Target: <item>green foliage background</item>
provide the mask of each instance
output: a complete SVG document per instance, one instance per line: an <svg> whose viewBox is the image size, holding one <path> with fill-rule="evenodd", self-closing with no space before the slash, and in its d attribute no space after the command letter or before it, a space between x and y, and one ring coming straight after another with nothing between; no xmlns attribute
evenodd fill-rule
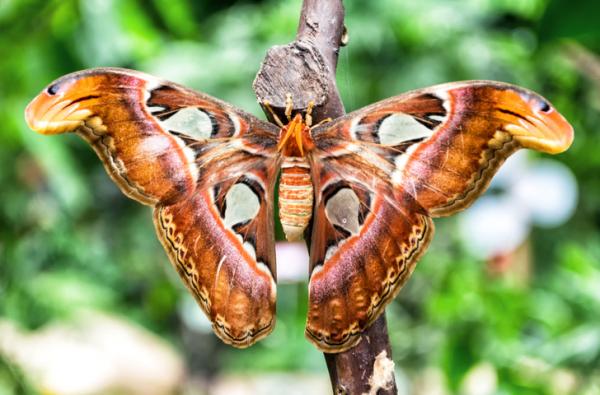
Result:
<svg viewBox="0 0 600 395"><path fill-rule="evenodd" d="M99 66L129 67L149 72L211 94L261 116L250 85L269 46L290 42L296 33L300 0L235 1L181 0L1 0L0 5L0 155L0 315L32 330L56 320L67 320L77 308L96 308L131 318L185 350L192 369L204 375L232 371L256 372L272 370L325 371L322 357L303 337L306 303L306 284L279 285L278 326L273 335L248 351L238 351L222 345L211 335L186 336L180 313L185 294L153 233L150 210L124 198L109 180L92 150L73 135L45 139L28 130L23 120L23 108L44 86L59 76L80 69ZM411 376L431 367L439 368L450 393L458 392L465 375L480 362L491 363L498 372L499 394L557 394L552 375L559 369L575 376L577 394L600 394L600 172L599 137L600 82L580 73L566 49L575 42L596 53L600 52L599 2L512 0L394 0L360 1L345 1L350 42L341 52L337 80L348 111L419 86L464 79L497 79L522 85L543 94L572 122L577 133L571 150L557 157L576 173L580 191L578 209L569 222L556 229L532 230L533 274L526 286L508 278L491 277L483 262L469 255L456 235L456 219L437 221L438 231L432 247L388 313L395 363ZM0 358L0 393L30 393L24 377ZM210 361L193 350L210 350Z"/></svg>

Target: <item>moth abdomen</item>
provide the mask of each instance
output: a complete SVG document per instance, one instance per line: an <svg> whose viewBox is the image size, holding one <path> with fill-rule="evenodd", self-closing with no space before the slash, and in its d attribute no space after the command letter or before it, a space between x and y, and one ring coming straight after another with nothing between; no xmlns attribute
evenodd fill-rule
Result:
<svg viewBox="0 0 600 395"><path fill-rule="evenodd" d="M309 170L309 166L305 158L290 157L286 157L282 166L282 171L279 186L279 216L287 240L292 241L301 240L305 229L310 221L312 215L313 199L313 187Z"/></svg>

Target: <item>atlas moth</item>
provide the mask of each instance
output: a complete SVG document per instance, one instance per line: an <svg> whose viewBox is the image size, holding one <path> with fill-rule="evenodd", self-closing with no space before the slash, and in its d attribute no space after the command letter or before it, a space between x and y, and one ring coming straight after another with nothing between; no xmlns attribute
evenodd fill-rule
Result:
<svg viewBox="0 0 600 395"><path fill-rule="evenodd" d="M324 352L342 352L358 343L360 335L381 313L406 282L433 236L433 218L452 214L470 205L487 187L494 173L508 156L522 147L553 154L566 150L574 138L570 124L543 97L519 87L492 81L473 81L450 83L409 92L371 105L320 125L311 125L310 114L287 114L287 124L273 125L217 99L140 72L115 68L96 68L63 76L44 89L26 108L27 124L43 135L76 132L94 148L109 175L128 197L153 207L156 232L178 274L213 324L214 331L225 343L246 348L269 334L274 327L276 284L274 225L274 189L280 175L279 199L280 215L289 239L301 238L310 220L309 305L305 336Z"/></svg>

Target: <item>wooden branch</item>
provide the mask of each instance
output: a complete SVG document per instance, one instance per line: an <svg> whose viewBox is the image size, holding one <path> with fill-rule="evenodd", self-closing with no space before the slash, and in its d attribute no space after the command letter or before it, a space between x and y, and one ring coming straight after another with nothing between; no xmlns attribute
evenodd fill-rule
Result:
<svg viewBox="0 0 600 395"><path fill-rule="evenodd" d="M306 108L310 100L314 101L316 106L312 116L316 122L328 117L337 118L345 113L335 81L335 74L340 46L345 44L344 10L341 0L304 0L296 40L286 45L273 47L269 50L253 83L253 87L259 101L268 100L276 113L283 119L286 94L292 94L294 111L300 111ZM382 314L362 336L359 345L345 352L336 354L324 353L334 394L371 394L384 395L397 393L395 381L385 314Z"/></svg>

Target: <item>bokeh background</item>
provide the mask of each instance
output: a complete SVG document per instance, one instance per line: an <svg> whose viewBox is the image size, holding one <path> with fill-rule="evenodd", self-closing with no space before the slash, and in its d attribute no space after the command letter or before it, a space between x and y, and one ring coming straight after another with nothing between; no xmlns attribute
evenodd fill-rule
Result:
<svg viewBox="0 0 600 395"><path fill-rule="evenodd" d="M177 278L154 235L150 210L125 198L110 181L92 150L76 136L42 137L27 129L22 114L27 102L56 77L76 70L99 66L120 66L142 70L211 94L261 116L250 85L268 47L294 39L301 0L233 1L179 0L0 0L0 298L0 394L241 394L326 393L330 391L323 356L303 338L307 296L306 262L302 255L286 255L279 267L295 268L279 285L277 325L273 334L249 350L238 351L219 342ZM489 395L496 394L600 395L600 83L600 2L567 0L386 0L368 1L348 0L346 23L351 38L339 59L338 82L347 111L417 87L464 79L497 79L528 87L547 97L572 123L577 134L571 150L554 158L529 153L510 160L487 194L477 205L453 218L438 220L436 238L404 290L386 310L400 393Z"/></svg>

